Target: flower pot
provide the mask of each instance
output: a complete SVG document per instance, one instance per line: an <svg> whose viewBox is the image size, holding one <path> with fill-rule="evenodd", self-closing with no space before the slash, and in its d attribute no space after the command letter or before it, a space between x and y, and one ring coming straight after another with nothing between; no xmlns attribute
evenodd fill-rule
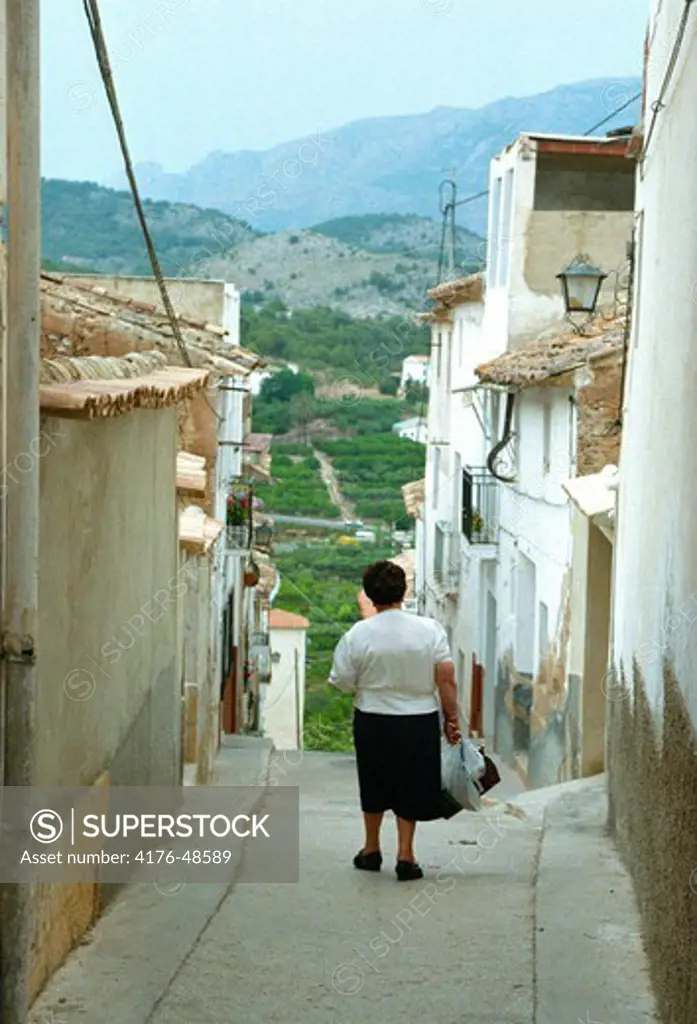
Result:
<svg viewBox="0 0 697 1024"><path fill-rule="evenodd" d="M254 587L258 584L260 577L259 569L255 567L253 568L246 569L243 575L243 582L245 587Z"/></svg>

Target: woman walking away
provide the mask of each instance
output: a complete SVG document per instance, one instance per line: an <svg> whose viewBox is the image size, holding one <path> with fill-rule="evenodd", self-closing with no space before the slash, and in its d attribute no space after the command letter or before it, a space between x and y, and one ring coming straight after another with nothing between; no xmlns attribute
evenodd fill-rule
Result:
<svg viewBox="0 0 697 1024"><path fill-rule="evenodd" d="M329 683L341 691L354 693L354 735L361 803L365 826L365 844L353 861L359 870L379 871L382 864L380 833L384 812L392 809L397 819L398 847L396 873L400 882L423 878L423 873L415 858L413 845L416 823L441 818L440 717L438 695L443 710L445 737L452 744L460 741L455 673L444 628L433 619L416 616L401 610L407 584L404 571L393 562L381 561L369 566L363 577L364 592L376 607L377 615L354 625L337 645Z"/></svg>

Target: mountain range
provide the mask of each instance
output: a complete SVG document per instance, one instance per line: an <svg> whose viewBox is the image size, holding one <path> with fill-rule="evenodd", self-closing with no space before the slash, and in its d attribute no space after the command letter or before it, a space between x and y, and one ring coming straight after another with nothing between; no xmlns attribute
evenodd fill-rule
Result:
<svg viewBox="0 0 697 1024"><path fill-rule="evenodd" d="M320 129L307 138L294 140L265 151L213 152L183 173L169 173L156 163L139 164L137 174L143 191L149 198L213 208L249 222L252 227L266 232L310 227L326 221L369 214L416 214L437 219L440 183L455 168L460 197L486 190L490 159L524 130L544 133L583 134L607 118L603 131L635 123L639 103L620 109L642 87L639 78L594 80L560 86L543 94L519 98L509 97L476 109L441 107L423 114L362 120L331 130ZM460 222L478 234L485 233L487 206L482 200L460 208ZM123 179L113 184L123 187Z"/></svg>

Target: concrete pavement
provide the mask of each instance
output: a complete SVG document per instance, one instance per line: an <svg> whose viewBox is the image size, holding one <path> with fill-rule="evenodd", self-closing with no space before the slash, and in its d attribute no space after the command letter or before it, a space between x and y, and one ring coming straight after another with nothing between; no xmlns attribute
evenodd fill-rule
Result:
<svg viewBox="0 0 697 1024"><path fill-rule="evenodd" d="M393 822L387 821L384 839L385 864L381 875L358 874L349 863L360 843L355 767L351 756L309 753L273 756L268 774L277 784L301 787L301 881L299 885L188 886L170 897L144 885L126 890L97 926L92 944L82 947L58 973L34 1009L32 1021L59 1024L217 1024L245 1019L257 1024L318 1024L427 1019L432 1024L593 1024L646 1024L654 1019L630 882L604 832L604 788L600 779L522 795L514 778L506 774L498 797L511 802L419 828L418 853L426 873L424 881L399 885L393 873L395 842ZM221 757L220 782L238 785L256 781L264 748L227 748Z"/></svg>

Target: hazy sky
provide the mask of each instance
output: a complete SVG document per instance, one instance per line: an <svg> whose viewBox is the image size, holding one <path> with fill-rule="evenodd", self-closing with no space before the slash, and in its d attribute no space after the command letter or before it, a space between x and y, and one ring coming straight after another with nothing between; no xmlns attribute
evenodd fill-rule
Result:
<svg viewBox="0 0 697 1024"><path fill-rule="evenodd" d="M640 74L649 0L496 0L210 0L100 0L125 120L135 161L157 161L170 170L183 170L214 150L258 149L364 117L424 112L438 106L479 106L504 96L534 94L568 81ZM81 0L43 0L43 173L49 176L103 180L112 179L121 168L108 112L95 76L95 66Z"/></svg>

